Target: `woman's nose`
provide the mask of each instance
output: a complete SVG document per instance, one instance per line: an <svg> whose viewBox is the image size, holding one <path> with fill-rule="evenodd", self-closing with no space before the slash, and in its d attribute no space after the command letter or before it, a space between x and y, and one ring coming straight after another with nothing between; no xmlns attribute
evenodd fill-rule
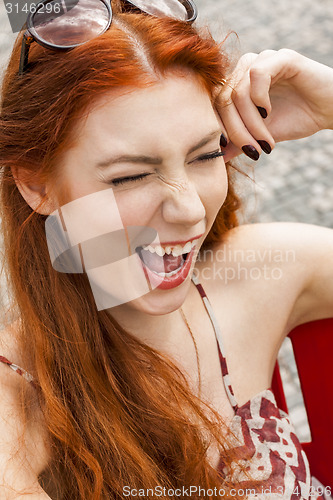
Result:
<svg viewBox="0 0 333 500"><path fill-rule="evenodd" d="M206 211L199 195L195 184L187 179L183 179L175 182L169 183L167 191L162 207L163 218L166 222L193 226L204 219L206 215Z"/></svg>

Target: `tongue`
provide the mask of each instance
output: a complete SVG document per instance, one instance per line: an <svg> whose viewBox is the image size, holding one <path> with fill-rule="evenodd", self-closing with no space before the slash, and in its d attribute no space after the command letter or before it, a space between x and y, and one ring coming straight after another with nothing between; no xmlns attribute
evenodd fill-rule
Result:
<svg viewBox="0 0 333 500"><path fill-rule="evenodd" d="M140 249L140 256L143 261L148 268L155 272L163 272L167 273L173 271L177 269L182 265L183 259L182 255L176 257L171 254L169 255L165 254L162 258L155 253L152 253L147 250Z"/></svg>
<svg viewBox="0 0 333 500"><path fill-rule="evenodd" d="M184 260L182 255L176 257L171 254L169 255L165 254L163 258L164 260L165 272L167 273L173 271L177 269L182 265L183 261Z"/></svg>

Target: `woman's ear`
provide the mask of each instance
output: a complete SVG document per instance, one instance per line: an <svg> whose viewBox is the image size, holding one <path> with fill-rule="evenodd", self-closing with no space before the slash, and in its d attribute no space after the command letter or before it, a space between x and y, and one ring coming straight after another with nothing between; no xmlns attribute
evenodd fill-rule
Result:
<svg viewBox="0 0 333 500"><path fill-rule="evenodd" d="M47 185L36 176L22 169L12 169L12 173L17 187L27 204L36 212L42 215L49 215L59 207L53 198L51 198L48 192Z"/></svg>

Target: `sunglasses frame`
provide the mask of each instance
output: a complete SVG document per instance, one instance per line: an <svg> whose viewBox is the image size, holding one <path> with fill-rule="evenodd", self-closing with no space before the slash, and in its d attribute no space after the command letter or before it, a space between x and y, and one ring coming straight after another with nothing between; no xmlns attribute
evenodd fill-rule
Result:
<svg viewBox="0 0 333 500"><path fill-rule="evenodd" d="M31 44L35 41L42 46L54 50L69 50L85 43L86 41L70 46L62 46L46 42L39 36L34 27L33 18L38 11L46 5L54 1L55 0L43 0L37 4L35 12L29 12L26 24L26 30L23 36L21 49L21 53L19 67L19 75L21 76L26 72L28 65L28 57ZM193 0L178 0L186 9L189 13L190 18L183 21L191 23L194 22L197 17L197 8ZM111 5L111 0L98 0L106 6L109 15L109 19L106 26L98 36L106 32L109 28L111 24L113 15ZM136 3L135 0L122 0L129 11L137 11L145 13Z"/></svg>

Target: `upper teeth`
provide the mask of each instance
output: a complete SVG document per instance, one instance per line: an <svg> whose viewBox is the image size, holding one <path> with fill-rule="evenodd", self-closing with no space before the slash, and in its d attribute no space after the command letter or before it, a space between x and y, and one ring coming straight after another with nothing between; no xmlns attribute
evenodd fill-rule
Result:
<svg viewBox="0 0 333 500"><path fill-rule="evenodd" d="M185 253L189 253L196 243L196 241L189 241L183 246L179 245L173 246L166 246L165 248L159 245L154 246L154 247L150 245L146 246L143 246L142 248L151 252L151 253L155 253L161 257L165 255L166 254L170 255L171 254L176 257L181 255Z"/></svg>

